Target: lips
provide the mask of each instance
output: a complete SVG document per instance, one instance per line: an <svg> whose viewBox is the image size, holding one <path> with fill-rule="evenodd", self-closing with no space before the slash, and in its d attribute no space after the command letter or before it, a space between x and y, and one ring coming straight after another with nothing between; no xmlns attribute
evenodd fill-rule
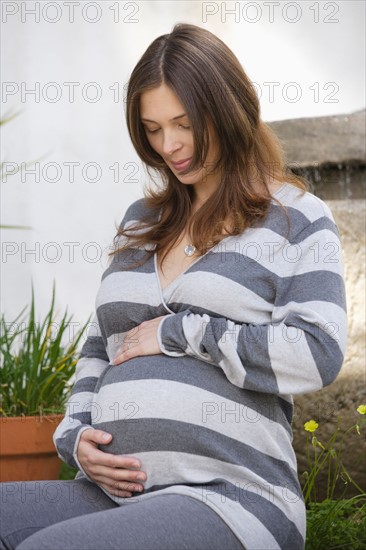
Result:
<svg viewBox="0 0 366 550"><path fill-rule="evenodd" d="M183 159L182 161L176 162L172 162L172 166L173 165L175 169L179 170L183 170L190 164L191 158L187 158L189 159Z"/></svg>

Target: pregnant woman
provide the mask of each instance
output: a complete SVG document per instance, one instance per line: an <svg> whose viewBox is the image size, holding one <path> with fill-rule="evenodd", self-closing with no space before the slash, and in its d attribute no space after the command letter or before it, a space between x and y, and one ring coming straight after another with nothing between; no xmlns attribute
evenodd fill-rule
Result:
<svg viewBox="0 0 366 550"><path fill-rule="evenodd" d="M2 548L28 550L161 549L304 549L306 518L292 442L293 395L319 390L334 381L342 365L346 342L346 310L341 250L337 228L327 205L308 191L304 182L286 171L278 140L261 119L257 94L234 54L220 39L205 29L190 24L177 24L171 33L154 39L132 72L126 96L126 121L133 145L144 164L160 174L161 184L128 207L113 241L114 246L97 295L93 327L83 347L65 417L53 436L60 458L79 470L75 480L3 485ZM51 483L58 498L46 498Z"/></svg>

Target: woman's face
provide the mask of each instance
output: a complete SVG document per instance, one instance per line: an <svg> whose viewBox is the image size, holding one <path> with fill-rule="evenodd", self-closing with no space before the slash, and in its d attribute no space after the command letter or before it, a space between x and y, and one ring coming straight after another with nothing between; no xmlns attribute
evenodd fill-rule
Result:
<svg viewBox="0 0 366 550"><path fill-rule="evenodd" d="M162 84L158 87L144 92L141 96L140 103L141 121L145 129L147 138L151 146L163 159L181 183L193 185L200 203L206 200L220 182L220 174L212 172L212 167L218 156L219 152L218 144L209 130L209 148L206 161L202 167L185 175L180 173L189 163L180 166L175 164L187 159L192 160L194 149L193 132L184 107L172 89L165 84Z"/></svg>

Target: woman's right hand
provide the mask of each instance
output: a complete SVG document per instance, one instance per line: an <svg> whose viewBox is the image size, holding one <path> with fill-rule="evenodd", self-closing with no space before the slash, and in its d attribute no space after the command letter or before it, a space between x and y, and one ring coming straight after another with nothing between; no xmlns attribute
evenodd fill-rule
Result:
<svg viewBox="0 0 366 550"><path fill-rule="evenodd" d="M140 492L145 488L139 481L146 481L146 474L140 470L133 470L128 468L140 468L141 465L138 459L131 457L127 457L120 455L116 455L102 451L98 449L98 444L106 445L112 441L112 435L104 431L91 428L82 432L77 449L77 457L85 473L100 486L104 488L110 493L115 496L122 497L131 497L133 492L137 491ZM136 479L140 475L144 476L142 480Z"/></svg>

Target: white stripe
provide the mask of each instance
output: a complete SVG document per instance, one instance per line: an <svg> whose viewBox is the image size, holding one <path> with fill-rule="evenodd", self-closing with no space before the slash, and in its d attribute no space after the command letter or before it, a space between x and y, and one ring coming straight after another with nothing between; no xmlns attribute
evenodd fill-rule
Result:
<svg viewBox="0 0 366 550"><path fill-rule="evenodd" d="M99 377L102 373L107 367L109 363L103 360L98 358L83 357L78 360L76 369L76 373L75 380L76 382L84 378L93 377Z"/></svg>
<svg viewBox="0 0 366 550"><path fill-rule="evenodd" d="M245 257L280 277L288 277L294 274L302 274L310 271L326 270L331 272L338 273L339 269L341 249L339 240L335 233L328 229L322 229L310 235L298 243L293 244L270 228L262 228L260 232L256 229L250 228L243 234L224 239L220 244L213 248L212 252L219 257L221 262L225 262L225 254L236 252L239 258ZM233 263L233 269L240 268L240 259ZM205 255L198 263L205 264L206 259ZM231 280L224 276L227 281Z"/></svg>
<svg viewBox="0 0 366 550"><path fill-rule="evenodd" d="M322 380L303 331L293 327L285 327L284 325L272 326L271 331L270 342L268 346L268 350L271 364L276 377L280 394L300 394L308 392L313 392L323 387ZM291 361L286 362L283 358L287 356L293 358Z"/></svg>
<svg viewBox="0 0 366 550"><path fill-rule="evenodd" d="M319 334L320 338L325 338L324 334L319 332L318 327L329 336L329 340L333 339L338 342L340 349L344 353L347 341L347 332L342 328L347 326L347 315L343 308L332 302L318 301L289 302L283 306L275 307L273 311L273 323L282 322L288 314L298 314L301 319L313 326L309 329L310 333L316 336Z"/></svg>
<svg viewBox="0 0 366 550"><path fill-rule="evenodd" d="M330 209L323 201L314 195L308 192L301 194L299 189L294 186L290 185L286 188L286 193L280 196L280 202L284 205L299 210L300 214L304 215L311 223L324 216L328 217L333 221L333 217Z"/></svg>
<svg viewBox="0 0 366 550"><path fill-rule="evenodd" d="M105 277L98 292L96 302L96 309L109 303L125 301L146 305L155 306L159 306L161 301L157 286L155 273L143 273L123 271L114 272Z"/></svg>
<svg viewBox="0 0 366 550"><path fill-rule="evenodd" d="M296 470L296 462L288 432L272 418L268 418L262 412L267 410L264 399L263 409L258 410L250 406L250 401L244 405L193 385L167 380L142 379L122 382L116 382L101 387L95 396L92 417L93 423L108 422L123 420L131 411L128 407L124 408L129 403L138 404L133 415L133 419L154 418L172 420L189 423L209 429L248 445L261 452L280 460L286 460L292 468ZM264 437L258 438L258 431L259 425ZM275 430L276 437L272 437Z"/></svg>
<svg viewBox="0 0 366 550"><path fill-rule="evenodd" d="M132 456L140 460L141 464L141 470L146 473L147 479L144 483L145 489L162 484L170 484L176 487L186 483L207 484L218 478L223 479L232 484L235 488L223 487L221 491L214 492L210 487L196 489L196 494L203 503L216 503L222 509L227 509L226 517L233 517L246 513L239 501L239 490L248 491L248 501L251 495L259 495L279 508L297 527L302 534L304 525L303 521L304 509L303 499L289 488L273 485L247 468L230 464L213 459L189 454L160 451L156 452L134 453ZM149 494L158 494L160 490ZM161 464L165 464L162 472ZM261 523L261 536L263 527ZM142 496L147 498L148 494Z"/></svg>
<svg viewBox="0 0 366 550"><path fill-rule="evenodd" d="M133 453L133 456L141 460L141 470L145 472L148 477L143 486L147 489L156 485L167 484L188 483L207 484L218 478L223 479L234 485L234 500L239 502L239 490L246 490L253 494L258 494L276 506L297 525L296 518L303 508L303 501L300 495L293 492L290 487L283 487L271 484L248 468L232 464L208 457L179 452L157 451L159 452L149 452ZM213 493L212 489L208 486L201 492L202 500L210 498ZM233 495L230 488L221 493L222 500L229 501ZM164 471L162 472L161 464L164 464Z"/></svg>
<svg viewBox="0 0 366 550"><path fill-rule="evenodd" d="M227 329L217 343L218 347L223 355L223 359L220 361L220 365L229 380L234 384L240 387L244 387L246 378L246 374L245 367L241 361L237 351L237 345L240 336L241 326L229 320L227 323Z"/></svg>
<svg viewBox="0 0 366 550"><path fill-rule="evenodd" d="M93 403L94 399L94 392L78 392L71 396L67 403L66 411L67 415L72 415L83 412L89 412L95 409L95 407ZM70 421L72 422L76 422L76 420L71 418Z"/></svg>
<svg viewBox="0 0 366 550"><path fill-rule="evenodd" d="M218 274L206 271L196 271L187 273L175 280L174 284L165 291L164 295L169 297L169 303L191 303L198 307L211 311L219 315L227 316L230 308L230 318L240 319L244 322L270 322L273 305L268 302L251 290L229 278ZM228 307L228 296L236 296L240 295L240 300L231 300ZM247 304L247 308L243 311L242 304L242 300ZM214 294L215 300L211 299Z"/></svg>

